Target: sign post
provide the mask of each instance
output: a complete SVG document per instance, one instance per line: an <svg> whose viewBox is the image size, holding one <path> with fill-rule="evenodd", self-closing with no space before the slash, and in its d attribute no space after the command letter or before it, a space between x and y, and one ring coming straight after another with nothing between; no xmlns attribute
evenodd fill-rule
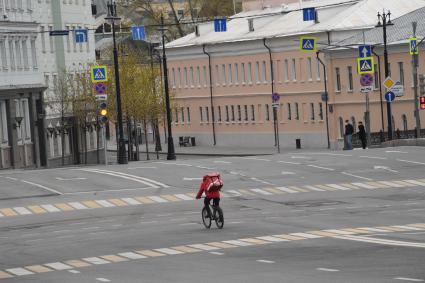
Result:
<svg viewBox="0 0 425 283"><path fill-rule="evenodd" d="M301 37L300 40L300 50L304 52L316 52L317 46L317 39L314 37Z"/></svg>
<svg viewBox="0 0 425 283"><path fill-rule="evenodd" d="M280 96L278 93L273 93L272 96L272 101L273 117L276 140L275 141L278 148L278 153L280 153L280 146L279 129L277 113L280 103L279 104Z"/></svg>

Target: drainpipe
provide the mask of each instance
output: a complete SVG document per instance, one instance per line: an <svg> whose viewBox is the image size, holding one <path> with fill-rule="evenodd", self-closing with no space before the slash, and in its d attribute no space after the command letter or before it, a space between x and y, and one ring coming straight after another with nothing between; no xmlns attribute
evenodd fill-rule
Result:
<svg viewBox="0 0 425 283"><path fill-rule="evenodd" d="M325 101L326 115L326 121L327 137L327 141L328 149L330 149L330 144L329 125L328 104L329 96L328 97L327 81L326 64L325 66L324 62L320 59L319 54L321 52L317 51L316 54L317 59L319 63L323 66L324 76Z"/></svg>
<svg viewBox="0 0 425 283"><path fill-rule="evenodd" d="M211 62L211 56L205 49L205 44L201 47L203 47L203 53L207 55L208 56L209 74L210 93L210 104L212 116L212 121L213 139L213 144L214 146L216 145L216 141L215 122L215 115L213 101L213 90L212 81Z"/></svg>
<svg viewBox="0 0 425 283"><path fill-rule="evenodd" d="M280 148L279 131L277 115L277 110L275 107L271 107L273 108L274 127L275 141L275 145L276 145L278 149L278 153L280 153ZM272 55L270 47L266 45L266 38L263 38L263 43L266 49L267 47L269 54L270 65L271 81L271 90L272 96L274 93L274 75L273 64Z"/></svg>
<svg viewBox="0 0 425 283"><path fill-rule="evenodd" d="M382 97L383 97L382 92L382 88L381 69L381 65L380 56L374 51L375 46L373 46L372 49L372 54L375 55L378 60L378 78L379 82L380 98L381 118L381 126L382 134L380 138L382 143L384 140L383 133L385 132L384 119L383 101Z"/></svg>

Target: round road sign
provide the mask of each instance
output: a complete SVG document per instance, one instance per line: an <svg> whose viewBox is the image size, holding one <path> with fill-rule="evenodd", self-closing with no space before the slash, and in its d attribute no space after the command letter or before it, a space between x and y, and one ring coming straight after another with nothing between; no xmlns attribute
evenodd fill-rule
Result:
<svg viewBox="0 0 425 283"><path fill-rule="evenodd" d="M386 101L391 102L393 102L395 99L395 94L392 92L390 91L386 93L385 96Z"/></svg>
<svg viewBox="0 0 425 283"><path fill-rule="evenodd" d="M370 74L363 74L360 78L361 87L362 86L371 86L373 83L374 77Z"/></svg>
<svg viewBox="0 0 425 283"><path fill-rule="evenodd" d="M106 85L103 83L96 83L95 85L95 89L96 93L101 94L107 93L106 92Z"/></svg>

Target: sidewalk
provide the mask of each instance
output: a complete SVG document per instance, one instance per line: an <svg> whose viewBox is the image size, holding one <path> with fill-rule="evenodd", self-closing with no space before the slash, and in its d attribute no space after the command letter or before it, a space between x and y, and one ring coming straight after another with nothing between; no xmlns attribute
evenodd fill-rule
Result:
<svg viewBox="0 0 425 283"><path fill-rule="evenodd" d="M248 156L267 155L271 155L277 153L277 149L272 146L268 148L253 148L230 146L191 146L181 147L177 145L175 147L175 151L176 155L189 155L212 156ZM116 152L117 147L115 143L108 142L108 152ZM159 152L159 154L167 154L167 144L162 144L162 151ZM139 149L140 153L146 153L146 144L141 144ZM149 153L155 153L155 144L149 144Z"/></svg>

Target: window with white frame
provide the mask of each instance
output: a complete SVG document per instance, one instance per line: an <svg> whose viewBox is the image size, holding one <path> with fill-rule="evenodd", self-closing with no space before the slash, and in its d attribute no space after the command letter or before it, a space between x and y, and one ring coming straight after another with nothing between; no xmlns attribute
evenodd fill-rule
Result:
<svg viewBox="0 0 425 283"><path fill-rule="evenodd" d="M241 121L242 120L241 109L241 105L237 105L238 117L238 121Z"/></svg>
<svg viewBox="0 0 425 283"><path fill-rule="evenodd" d="M321 64L319 60L317 58L316 61L317 65L317 70L316 77L318 81L321 80Z"/></svg>
<svg viewBox="0 0 425 283"><path fill-rule="evenodd" d="M174 68L172 68L172 87L175 88L176 86L176 73Z"/></svg>
<svg viewBox="0 0 425 283"><path fill-rule="evenodd" d="M270 108L268 104L266 104L265 107L265 117L266 121L270 121Z"/></svg>
<svg viewBox="0 0 425 283"><path fill-rule="evenodd" d="M257 83L260 83L260 66L258 60L256 63L255 74L255 78Z"/></svg>
<svg viewBox="0 0 425 283"><path fill-rule="evenodd" d="M185 122L184 107L181 107L181 120L183 124Z"/></svg>
<svg viewBox="0 0 425 283"><path fill-rule="evenodd" d="M255 121L255 106L253 105L251 105L251 120L254 121Z"/></svg>
<svg viewBox="0 0 425 283"><path fill-rule="evenodd" d="M287 82L289 81L289 63L287 59L285 59L284 62L284 81Z"/></svg>
<svg viewBox="0 0 425 283"><path fill-rule="evenodd" d="M266 61L263 61L262 64L262 80L265 84L267 81L267 71L266 67L267 69Z"/></svg>
<svg viewBox="0 0 425 283"><path fill-rule="evenodd" d="M404 85L404 71L403 62L398 62L399 76L399 81L401 85Z"/></svg>
<svg viewBox="0 0 425 283"><path fill-rule="evenodd" d="M231 121L235 121L235 112L234 105L231 105Z"/></svg>
<svg viewBox="0 0 425 283"><path fill-rule="evenodd" d="M188 76L187 67L184 67L184 83L186 84L183 86L187 88L189 84L188 83Z"/></svg>
<svg viewBox="0 0 425 283"><path fill-rule="evenodd" d="M200 87L201 85L201 81L200 68L201 67L197 66L197 86Z"/></svg>
<svg viewBox="0 0 425 283"><path fill-rule="evenodd" d="M204 87L207 87L207 82L209 82L209 78L207 78L207 67L205 66L203 66L203 75Z"/></svg>
<svg viewBox="0 0 425 283"><path fill-rule="evenodd" d="M54 51L54 38L53 36L49 36L50 50L51 53L55 52ZM49 29L49 33L53 31L53 26L51 25L47 28Z"/></svg>
<svg viewBox="0 0 425 283"><path fill-rule="evenodd" d="M298 120L299 120L300 116L299 115L299 107L298 103L295 103L295 119Z"/></svg>
<svg viewBox="0 0 425 283"><path fill-rule="evenodd" d="M68 30L68 35L66 36L67 50L68 53L71 52L71 46L70 35L71 37L70 27L68 24L66 27L67 32Z"/></svg>
<svg viewBox="0 0 425 283"><path fill-rule="evenodd" d="M15 44L16 60L16 65L18 69L22 69L22 57L21 46L21 42L19 38L15 40Z"/></svg>
<svg viewBox="0 0 425 283"><path fill-rule="evenodd" d="M210 121L209 108L207 107L205 107L205 111L206 121L209 122Z"/></svg>
<svg viewBox="0 0 425 283"><path fill-rule="evenodd" d="M227 105L225 106L226 114L226 122L229 122L230 118L229 117L229 106Z"/></svg>
<svg viewBox="0 0 425 283"><path fill-rule="evenodd" d="M42 52L45 53L46 51L46 38L45 27L43 26L40 27L41 38L42 48Z"/></svg>
<svg viewBox="0 0 425 283"><path fill-rule="evenodd" d="M0 49L1 55L2 67L3 69L7 69L8 65L7 64L6 45L6 43L4 39L1 39L0 42Z"/></svg>
<svg viewBox="0 0 425 283"><path fill-rule="evenodd" d="M218 106L218 122L222 122L222 119L221 106Z"/></svg>
<svg viewBox="0 0 425 283"><path fill-rule="evenodd" d="M71 40L73 44L73 52L77 52L77 45L76 41L75 36L76 27L74 25L72 28L72 32L70 33L71 37ZM52 38L51 36L50 38Z"/></svg>
<svg viewBox="0 0 425 283"><path fill-rule="evenodd" d="M235 71L235 84L239 84L239 68L238 63L235 63L234 67Z"/></svg>
<svg viewBox="0 0 425 283"><path fill-rule="evenodd" d="M23 119L21 123L21 131L23 132L22 135L25 140L30 140L31 138L31 132L30 117L30 113L29 108L28 99L22 99L21 102L21 108L22 114Z"/></svg>
<svg viewBox="0 0 425 283"><path fill-rule="evenodd" d="M8 142L8 128L7 124L6 107L6 102L4 101L0 101L0 146L3 144L7 144Z"/></svg>
<svg viewBox="0 0 425 283"><path fill-rule="evenodd" d="M252 83L252 64L250 61L248 64L248 83L252 84L250 83Z"/></svg>
<svg viewBox="0 0 425 283"><path fill-rule="evenodd" d="M222 64L222 84L225 85L227 84L226 71L226 65L224 64Z"/></svg>
<svg viewBox="0 0 425 283"><path fill-rule="evenodd" d="M314 103L310 103L310 107L311 111L310 112L311 116L311 120L314 121L315 119L315 114Z"/></svg>
<svg viewBox="0 0 425 283"><path fill-rule="evenodd" d="M195 83L196 84L194 80L194 71L193 67L190 67L190 83L191 87L194 87Z"/></svg>
<svg viewBox="0 0 425 283"><path fill-rule="evenodd" d="M296 64L296 59L292 59L292 80L295 81L297 80L297 74L296 69L297 71Z"/></svg>
<svg viewBox="0 0 425 283"><path fill-rule="evenodd" d="M320 120L323 120L324 116L323 115L323 105L320 101L319 103L319 116Z"/></svg>
<svg viewBox="0 0 425 283"><path fill-rule="evenodd" d="M215 65L215 82L217 86L220 84L219 79L219 66L217 65Z"/></svg>
<svg viewBox="0 0 425 283"><path fill-rule="evenodd" d="M178 123L179 121L179 111L177 107L174 109L175 119L175 123Z"/></svg>
<svg viewBox="0 0 425 283"><path fill-rule="evenodd" d="M15 40L11 39L9 41L9 54L10 64L11 70L15 70L15 60L14 49L15 51L14 45L14 41Z"/></svg>
<svg viewBox="0 0 425 283"><path fill-rule="evenodd" d="M311 57L308 57L307 60L307 64L308 80L311 81L312 79L312 61Z"/></svg>
<svg viewBox="0 0 425 283"><path fill-rule="evenodd" d="M348 79L348 91L353 91L353 76L352 67L350 66L347 67Z"/></svg>
<svg viewBox="0 0 425 283"><path fill-rule="evenodd" d="M178 67L178 72L177 70L178 76L178 87L181 88L182 86L181 70L181 69L182 68Z"/></svg>
<svg viewBox="0 0 425 283"><path fill-rule="evenodd" d="M229 81L229 84L233 84L233 73L232 64L228 64Z"/></svg>
<svg viewBox="0 0 425 283"><path fill-rule="evenodd" d="M244 105L244 121L248 121L248 106L246 105Z"/></svg>
<svg viewBox="0 0 425 283"><path fill-rule="evenodd" d="M292 116L291 105L289 102L287 105L287 116L288 120L292 120Z"/></svg>
<svg viewBox="0 0 425 283"><path fill-rule="evenodd" d="M242 84L245 84L246 82L246 76L245 63L241 63L242 80Z"/></svg>
<svg viewBox="0 0 425 283"><path fill-rule="evenodd" d="M340 72L340 68L336 67L335 70L335 78L336 76L335 83L335 90L338 92L342 91L341 90L341 81Z"/></svg>
<svg viewBox="0 0 425 283"><path fill-rule="evenodd" d="M200 115L200 121L203 122L204 121L203 116L203 111L202 107L199 107Z"/></svg>

